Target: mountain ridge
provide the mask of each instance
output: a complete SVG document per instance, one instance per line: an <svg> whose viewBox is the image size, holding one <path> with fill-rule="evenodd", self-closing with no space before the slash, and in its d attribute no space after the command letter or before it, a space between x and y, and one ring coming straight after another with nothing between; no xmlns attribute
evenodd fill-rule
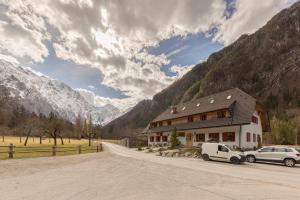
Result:
<svg viewBox="0 0 300 200"><path fill-rule="evenodd" d="M152 100L145 100L137 104L131 111L109 123L105 128L105 137L116 138L126 135L133 135L140 131L156 116L172 105L187 101L229 89L237 87L243 90L259 100L267 108L272 112L286 112L291 115L300 115L300 61L299 57L300 53L300 1L288 8L283 10L274 16L269 22L254 33L249 35L245 34L239 37L235 42L219 51L210 55L206 62L197 65L180 79L154 96Z"/></svg>
<svg viewBox="0 0 300 200"><path fill-rule="evenodd" d="M64 119L74 122L78 116L87 119L91 114L94 124L101 124L106 123L111 120L120 113L117 108L110 106L97 107L88 102L79 92L62 82L37 73L27 68L0 58L0 85L5 87L10 91L10 96L16 99L19 104L23 106L26 110L40 114L48 115L50 112L54 112Z"/></svg>

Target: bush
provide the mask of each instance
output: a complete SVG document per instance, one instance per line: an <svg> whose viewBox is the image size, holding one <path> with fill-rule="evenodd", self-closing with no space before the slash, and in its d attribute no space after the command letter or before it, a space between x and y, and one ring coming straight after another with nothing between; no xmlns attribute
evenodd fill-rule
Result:
<svg viewBox="0 0 300 200"><path fill-rule="evenodd" d="M277 144L290 145L294 144L295 142L296 134L295 129L296 131L296 124L290 119L281 119L274 117L271 121L272 132L273 142Z"/></svg>

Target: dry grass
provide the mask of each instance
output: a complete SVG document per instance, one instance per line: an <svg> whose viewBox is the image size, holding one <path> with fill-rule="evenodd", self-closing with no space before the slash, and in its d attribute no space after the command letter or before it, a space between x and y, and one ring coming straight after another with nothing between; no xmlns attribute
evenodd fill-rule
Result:
<svg viewBox="0 0 300 200"><path fill-rule="evenodd" d="M8 145L12 143L15 147L14 158L20 158L39 157L52 156L52 147L54 143L54 139L45 138L47 139L42 140L42 144L40 144L40 139L37 137L30 137L28 141L27 146L23 146L26 138L22 136L21 141L22 141L20 144L20 137L9 136L5 136L3 143L2 139L2 135L0 138L0 159L8 159ZM61 145L61 141L59 138L57 141L57 156L66 155L79 154L79 145L81 145L81 153L89 153L96 152L97 146L100 142L98 141L93 141L91 147L88 146L88 140L84 139L80 140L76 139L72 139L64 138L64 145Z"/></svg>

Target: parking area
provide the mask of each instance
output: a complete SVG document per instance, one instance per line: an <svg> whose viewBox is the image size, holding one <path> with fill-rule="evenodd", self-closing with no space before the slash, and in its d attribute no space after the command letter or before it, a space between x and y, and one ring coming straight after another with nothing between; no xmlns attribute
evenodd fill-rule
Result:
<svg viewBox="0 0 300 200"><path fill-rule="evenodd" d="M17 160L6 160L0 162L0 190L1 198L9 200L30 199L50 199L76 199L120 199L124 200L141 199L182 199L186 200L191 199L234 199L238 200L245 199L300 199L300 165L292 168L271 164L246 163L241 165L233 165L229 163L204 161L198 158L174 157L165 157L157 156L153 153L145 153L113 144L104 143L104 152L96 154L50 158L44 158Z"/></svg>

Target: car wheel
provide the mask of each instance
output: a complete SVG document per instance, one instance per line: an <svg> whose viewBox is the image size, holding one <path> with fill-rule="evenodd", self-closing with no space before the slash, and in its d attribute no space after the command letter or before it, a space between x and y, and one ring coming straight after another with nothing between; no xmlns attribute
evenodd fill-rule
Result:
<svg viewBox="0 0 300 200"><path fill-rule="evenodd" d="M234 157L230 158L231 163L235 164L239 164L240 162L240 161L237 157Z"/></svg>
<svg viewBox="0 0 300 200"><path fill-rule="evenodd" d="M209 155L208 154L204 154L203 153L202 158L204 161L209 161L210 159L209 160Z"/></svg>
<svg viewBox="0 0 300 200"><path fill-rule="evenodd" d="M290 167L294 167L295 163L295 160L294 159L290 159L288 158L284 160L284 162L285 166Z"/></svg>
<svg viewBox="0 0 300 200"><path fill-rule="evenodd" d="M252 155L248 155L246 158L247 162L251 163L255 163L256 161L255 157Z"/></svg>

